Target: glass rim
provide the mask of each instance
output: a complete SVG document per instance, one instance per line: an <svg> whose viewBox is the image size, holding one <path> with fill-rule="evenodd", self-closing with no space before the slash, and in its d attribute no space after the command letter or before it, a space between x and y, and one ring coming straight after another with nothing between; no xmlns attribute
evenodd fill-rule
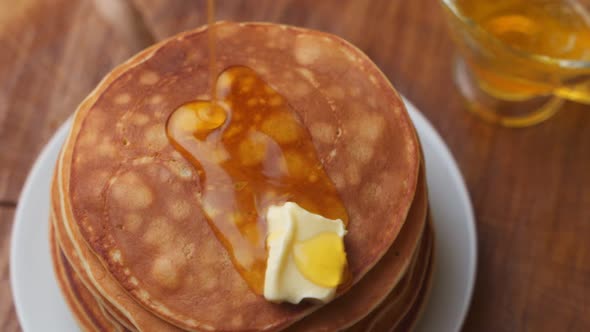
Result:
<svg viewBox="0 0 590 332"><path fill-rule="evenodd" d="M455 0L440 0L439 2L449 10L461 23L466 25L471 29L488 37L504 50L520 58L531 60L549 65L556 65L562 68L571 69L590 69L590 61L586 60L578 60L558 58L544 55L526 52L510 46L498 39L482 28L470 18L462 14L455 5Z"/></svg>

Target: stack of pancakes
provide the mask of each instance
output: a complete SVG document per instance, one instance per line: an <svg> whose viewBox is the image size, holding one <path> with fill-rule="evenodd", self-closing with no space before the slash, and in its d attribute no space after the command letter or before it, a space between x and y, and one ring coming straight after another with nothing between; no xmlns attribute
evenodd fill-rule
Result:
<svg viewBox="0 0 590 332"><path fill-rule="evenodd" d="M434 235L429 218L425 170L418 139L401 99L381 72L362 52L340 38L320 32L273 24L224 22L216 24L218 73L234 64L250 67L287 100L309 132L322 166L336 187L349 215L348 233L344 239L351 281L349 287L339 289L335 300L323 305L308 300L298 305L272 303L252 291L236 270L227 252L209 226L201 205L199 177L195 169L170 143L166 134L166 120L177 107L193 100L211 98L207 46L207 27L183 33L148 48L111 72L79 107L57 163L52 189L51 237L54 266L65 297L81 327L89 331L335 331L407 331L414 325L426 299L432 268Z"/></svg>

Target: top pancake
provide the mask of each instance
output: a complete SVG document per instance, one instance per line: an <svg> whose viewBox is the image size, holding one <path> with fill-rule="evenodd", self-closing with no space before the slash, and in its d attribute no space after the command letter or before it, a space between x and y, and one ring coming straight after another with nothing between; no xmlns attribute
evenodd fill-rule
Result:
<svg viewBox="0 0 590 332"><path fill-rule="evenodd" d="M195 169L170 146L165 131L166 119L176 107L192 100L208 98L209 88L206 27L181 34L147 49L108 75L77 111L73 128L64 149L62 189L71 209L66 216L73 218L85 240L116 280L139 302L151 311L183 328L225 331L276 329L291 323L313 309L308 305L279 305L270 303L253 293L232 266L227 254L207 224L199 203L199 183ZM350 217L345 243L351 275L355 283L378 261L391 245L403 224L415 193L420 159L419 149L411 123L400 98L380 71L361 51L337 37L314 31L272 24L250 23L218 23L217 28L217 68L219 72L233 64L252 67L266 82L287 99L309 131L323 166L339 191Z"/></svg>

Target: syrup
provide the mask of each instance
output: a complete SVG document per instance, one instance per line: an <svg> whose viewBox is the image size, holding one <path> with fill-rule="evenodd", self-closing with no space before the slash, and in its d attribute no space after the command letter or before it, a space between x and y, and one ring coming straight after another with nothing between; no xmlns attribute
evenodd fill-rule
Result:
<svg viewBox="0 0 590 332"><path fill-rule="evenodd" d="M263 293L267 257L266 242L267 227L265 217L268 207L292 201L309 211L331 219L341 219L346 226L348 222L346 210L333 184L323 169L309 134L285 98L268 85L250 68L239 66L229 67L217 77L216 53L215 0L208 0L208 41L211 100L195 100L180 106L169 117L166 130L170 143L197 169L201 189L201 203L209 224L217 237L227 250L235 267L252 289L259 294ZM349 280L349 272L345 270L343 278Z"/></svg>
<svg viewBox="0 0 590 332"><path fill-rule="evenodd" d="M219 76L214 86L216 101L201 100L189 102L175 110L167 122L167 134L172 144L198 171L201 189L201 204L211 227L220 241L226 248L236 268L256 293L262 294L267 255L266 246L266 212L269 206L282 204L288 201L295 202L305 209L330 219L341 219L345 225L349 222L346 210L334 185L326 174L318 157L309 133L285 98L270 86L250 68L239 66L226 68Z"/></svg>

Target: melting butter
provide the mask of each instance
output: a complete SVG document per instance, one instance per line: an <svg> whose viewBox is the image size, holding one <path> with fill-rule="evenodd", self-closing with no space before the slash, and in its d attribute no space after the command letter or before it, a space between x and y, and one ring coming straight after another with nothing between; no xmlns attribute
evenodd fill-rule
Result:
<svg viewBox="0 0 590 332"><path fill-rule="evenodd" d="M346 233L342 219L331 220L310 212L292 202L288 202L280 206L270 206L267 213L268 234L267 239L268 255L264 286L264 295L267 300L275 302L288 302L296 304L306 298L327 302L333 298L337 288L343 281L343 277L346 265L346 256L344 248L343 237Z"/></svg>
<svg viewBox="0 0 590 332"><path fill-rule="evenodd" d="M309 280L318 285L330 288L336 287L343 281L343 271L346 264L346 256L342 239L340 235L334 232L323 232L314 237L304 241L294 244L294 259L299 271Z"/></svg>

